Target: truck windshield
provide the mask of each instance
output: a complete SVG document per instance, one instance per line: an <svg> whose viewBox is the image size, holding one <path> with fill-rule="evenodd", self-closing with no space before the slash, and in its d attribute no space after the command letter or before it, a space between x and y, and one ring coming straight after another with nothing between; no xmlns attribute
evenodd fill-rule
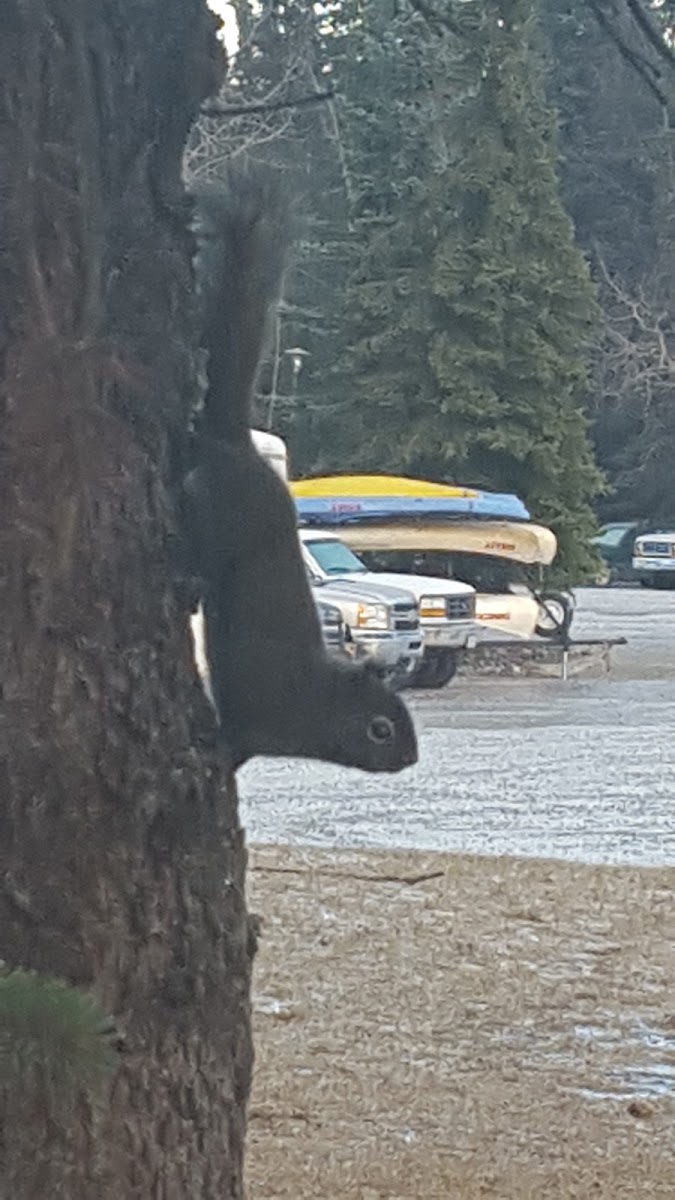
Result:
<svg viewBox="0 0 675 1200"><path fill-rule="evenodd" d="M601 531L599 535L592 539L597 546L611 548L618 547L624 537L631 528L635 528L635 526L628 524L617 524L604 527Z"/></svg>
<svg viewBox="0 0 675 1200"><path fill-rule="evenodd" d="M323 571L328 575L339 575L355 573L365 573L368 569L355 554L344 544L337 540L327 539L325 540L313 540L308 543L309 550Z"/></svg>

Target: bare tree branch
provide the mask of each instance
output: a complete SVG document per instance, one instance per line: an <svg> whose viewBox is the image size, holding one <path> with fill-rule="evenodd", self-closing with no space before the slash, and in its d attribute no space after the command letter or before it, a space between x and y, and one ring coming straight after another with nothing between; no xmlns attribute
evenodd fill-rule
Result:
<svg viewBox="0 0 675 1200"><path fill-rule="evenodd" d="M675 54L659 31L648 16L639 0L626 0L627 6L635 21L658 54L666 61L671 69L675 69Z"/></svg>
<svg viewBox="0 0 675 1200"><path fill-rule="evenodd" d="M659 85L660 73L649 60L637 52L633 46L629 45L621 35L615 23L611 21L599 0L587 0L598 24L613 42L621 55L637 72L658 100L660 106L667 111L669 103L669 98Z"/></svg>
<svg viewBox="0 0 675 1200"><path fill-rule="evenodd" d="M230 105L217 102L211 102L203 107L202 112L204 116L244 116L259 113L271 113L289 109L293 109L320 102L330 100L334 97L334 91L330 89L291 99L275 102L263 101L256 103L238 105Z"/></svg>
<svg viewBox="0 0 675 1200"><path fill-rule="evenodd" d="M331 96L325 112L328 116L328 127L325 132L335 147L348 206L348 226L351 231L356 191L352 178L340 123L335 97ZM310 81L316 89L317 81L315 72L311 64L307 64L306 71Z"/></svg>
<svg viewBox="0 0 675 1200"><path fill-rule="evenodd" d="M605 295L605 349L603 355L604 391L618 399L632 398L648 405L655 395L675 390L675 340L672 319L666 305L659 303L648 283L644 283L631 290L617 276L610 272L596 246L596 260L602 279Z"/></svg>

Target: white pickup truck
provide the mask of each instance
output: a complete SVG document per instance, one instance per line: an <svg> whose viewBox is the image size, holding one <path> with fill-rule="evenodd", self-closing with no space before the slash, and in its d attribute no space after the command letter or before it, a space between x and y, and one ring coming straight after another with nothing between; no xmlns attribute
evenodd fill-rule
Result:
<svg viewBox="0 0 675 1200"><path fill-rule="evenodd" d="M667 531L642 534L634 542L632 565L634 573L643 586L664 589L675 589L675 531Z"/></svg>
<svg viewBox="0 0 675 1200"><path fill-rule="evenodd" d="M470 585L455 580L401 573L373 572L333 533L313 528L299 531L306 566L313 583L337 583L371 587L385 592L389 589L403 590L417 604L419 621L406 611L406 598L400 594L394 605L394 623L387 642L409 637L408 649L401 659L400 666L409 685L428 688L442 687L454 676L462 650L474 647L478 640L481 627L475 618L476 592ZM357 636L364 652L371 641L370 653L379 645L379 655L385 650L384 613L376 614L377 605L361 605L363 626L353 626L343 603L334 599L341 609L349 635ZM252 437L257 449L284 481L288 484L288 466L285 442L279 436L253 429Z"/></svg>
<svg viewBox="0 0 675 1200"><path fill-rule="evenodd" d="M330 574L318 569L311 559L304 556L316 603L320 606L322 602L336 606L342 616L345 653L357 660L367 659L400 686L411 678L423 660L424 650L424 636L421 630L418 606L411 590L400 586L386 586L385 581L374 575L369 581L350 577L333 578ZM252 430L252 438L257 450L284 482L288 484L288 467L286 446L284 440L268 431Z"/></svg>
<svg viewBox="0 0 675 1200"><path fill-rule="evenodd" d="M475 619L475 590L469 585L458 581L417 575L369 571L360 558L333 533L321 529L307 528L299 531L305 562L312 577L328 581L353 581L365 585L392 587L403 589L413 595L419 607L420 626L424 636L424 657L409 677L410 685L422 687L441 687L451 679L456 671L461 650L474 647L478 639L479 627Z"/></svg>
<svg viewBox="0 0 675 1200"><path fill-rule="evenodd" d="M342 578L328 579L317 574L313 565L305 559L316 603L324 601L339 609L344 627L344 652L357 661L369 660L398 686L404 686L422 661L424 651L424 641L417 604L410 592L380 584L370 584L359 579Z"/></svg>

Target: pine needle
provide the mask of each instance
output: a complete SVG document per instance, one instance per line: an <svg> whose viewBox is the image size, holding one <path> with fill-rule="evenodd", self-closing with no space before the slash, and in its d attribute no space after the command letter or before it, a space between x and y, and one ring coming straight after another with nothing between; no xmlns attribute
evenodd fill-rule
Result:
<svg viewBox="0 0 675 1200"><path fill-rule="evenodd" d="M100 1083L115 1067L115 1052L110 1040L111 1024L92 996L59 980L22 969L0 972L0 1085L8 1088L12 1095L36 1098L36 1091L43 1091L45 1100L52 1097L64 1099L82 1089Z"/></svg>

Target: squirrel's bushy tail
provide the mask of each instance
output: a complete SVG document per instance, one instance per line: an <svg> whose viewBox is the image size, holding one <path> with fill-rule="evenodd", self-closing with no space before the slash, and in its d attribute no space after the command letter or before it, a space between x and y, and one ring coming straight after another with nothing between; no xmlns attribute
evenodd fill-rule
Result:
<svg viewBox="0 0 675 1200"><path fill-rule="evenodd" d="M270 316L280 300L290 241L290 203L279 174L268 170L232 170L215 182L193 188L197 250L195 268L201 306L204 347L207 353L208 386L202 429L212 437L236 441L250 429L256 377L270 330Z"/></svg>

